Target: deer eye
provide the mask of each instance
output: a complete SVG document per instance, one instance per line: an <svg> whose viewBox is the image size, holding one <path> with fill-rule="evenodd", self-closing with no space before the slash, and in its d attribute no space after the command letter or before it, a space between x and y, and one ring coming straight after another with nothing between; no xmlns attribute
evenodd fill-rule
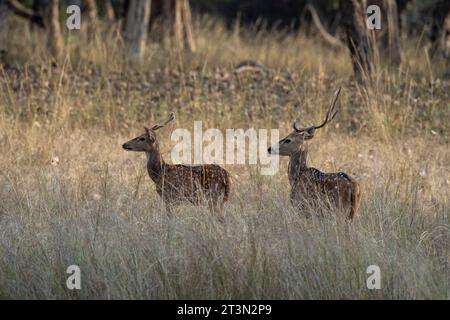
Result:
<svg viewBox="0 0 450 320"><path fill-rule="evenodd" d="M286 139L286 141L285 139L283 143L289 143L292 141L290 139Z"/></svg>
<svg viewBox="0 0 450 320"><path fill-rule="evenodd" d="M137 140L141 142L145 141L145 138L144 137L141 137Z"/></svg>

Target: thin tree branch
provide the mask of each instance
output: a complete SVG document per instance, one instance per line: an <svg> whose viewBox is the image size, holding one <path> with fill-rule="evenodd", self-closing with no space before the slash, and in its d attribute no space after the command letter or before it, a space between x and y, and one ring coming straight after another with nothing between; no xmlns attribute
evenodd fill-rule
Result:
<svg viewBox="0 0 450 320"><path fill-rule="evenodd" d="M312 4L309 3L305 5L305 10L309 11L311 15L313 23L318 30L323 39L330 45L334 47L339 48L344 47L344 44L336 37L330 34L325 28L321 22L317 12L315 8L314 8Z"/></svg>
<svg viewBox="0 0 450 320"><path fill-rule="evenodd" d="M15 14L30 21L31 22L37 24L39 27L44 28L46 27L44 21L43 17L39 14L25 7L20 3L16 0L6 0L6 3L9 9Z"/></svg>

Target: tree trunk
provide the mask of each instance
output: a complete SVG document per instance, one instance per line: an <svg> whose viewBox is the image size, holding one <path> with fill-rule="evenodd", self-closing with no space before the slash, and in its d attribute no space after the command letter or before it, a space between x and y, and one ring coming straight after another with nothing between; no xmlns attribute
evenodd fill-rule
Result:
<svg viewBox="0 0 450 320"><path fill-rule="evenodd" d="M115 24L115 19L116 21L114 9L112 5L111 0L107 0L103 2L102 2L104 6L109 26L111 26Z"/></svg>
<svg viewBox="0 0 450 320"><path fill-rule="evenodd" d="M443 49L444 56L445 58L450 60L450 10L449 10L444 21L444 22L441 33L441 45Z"/></svg>
<svg viewBox="0 0 450 320"><path fill-rule="evenodd" d="M396 1L394 0L383 0L383 10L385 14L388 28L387 29L387 35L385 36L386 40L384 40L385 44L384 48L385 48L383 55L388 61L390 65L398 66L401 62L401 46L399 26L399 19Z"/></svg>
<svg viewBox="0 0 450 320"><path fill-rule="evenodd" d="M113 5L111 0L105 0L98 3L98 10L97 17L97 22L99 18L98 17L101 15L106 17L106 22L107 32L108 38L120 29L121 21L120 11L118 12L116 17L116 12ZM98 22L97 24L97 32L99 31Z"/></svg>
<svg viewBox="0 0 450 320"><path fill-rule="evenodd" d="M186 34L186 40L188 47L191 52L195 52L196 48L193 35L193 29L191 12L189 2L188 0L182 0L182 10L184 25L185 32Z"/></svg>
<svg viewBox="0 0 450 320"><path fill-rule="evenodd" d="M431 42L431 46L430 55L433 57L437 51L442 51L445 58L450 59L450 1L446 0L441 0L436 3L434 8L432 12L432 22L431 29L429 34L429 38Z"/></svg>
<svg viewBox="0 0 450 320"><path fill-rule="evenodd" d="M9 11L5 1L4 0L0 0L0 30L4 28L6 26L6 22L8 17Z"/></svg>
<svg viewBox="0 0 450 320"><path fill-rule="evenodd" d="M175 0L153 0L150 20L149 27L149 31L151 39L158 42L163 42L168 36L172 36L173 28L175 21Z"/></svg>
<svg viewBox="0 0 450 320"><path fill-rule="evenodd" d="M175 0L175 19L174 30L176 42L176 44L180 50L184 48L183 27L183 16L182 9L183 11L182 1L185 1L183 0Z"/></svg>
<svg viewBox="0 0 450 320"><path fill-rule="evenodd" d="M85 12L87 23L87 31L89 35L89 37L95 36L98 31L97 18L98 13L97 12L96 0L83 0L83 4Z"/></svg>
<svg viewBox="0 0 450 320"><path fill-rule="evenodd" d="M59 61L61 57L63 48L63 42L61 34L61 29L59 19L59 0L50 0L47 10L46 19L46 25L48 26L47 35L48 47L54 59Z"/></svg>
<svg viewBox="0 0 450 320"><path fill-rule="evenodd" d="M442 39L444 22L446 21L446 18L450 12L450 0L441 0L436 3L432 12L432 22L431 29L429 34L429 38L432 44L431 55L435 55L434 54L440 46L440 39Z"/></svg>
<svg viewBox="0 0 450 320"><path fill-rule="evenodd" d="M352 0L350 1L345 1L342 11L344 15L347 46L349 50L355 76L357 80L361 80L364 75L368 75L371 73L373 62L373 56L370 44L368 30L366 26L366 16L367 0Z"/></svg>
<svg viewBox="0 0 450 320"><path fill-rule="evenodd" d="M366 12L368 5L367 0L353 0L349 1L345 1L342 11L345 16L345 28L347 40L347 46L350 52L354 73L357 80L361 80L365 76L369 76L374 70L374 61L377 56L380 62L387 62L387 66L398 66L401 62L401 45L399 25L399 19L396 2L395 0L372 0L371 3L379 6L381 11L381 30L368 30L366 23L367 16Z"/></svg>
<svg viewBox="0 0 450 320"><path fill-rule="evenodd" d="M158 41L163 41L166 35L172 36L175 38L176 46L181 49L185 48L185 45L191 51L195 51L196 47L194 41L191 12L188 0L153 0L154 3L149 26L152 38Z"/></svg>
<svg viewBox="0 0 450 320"><path fill-rule="evenodd" d="M125 32L125 42L128 49L131 61L135 63L140 63L142 62L145 50L145 42L147 39L147 33L151 7L151 0L130 0L126 19Z"/></svg>
<svg viewBox="0 0 450 320"><path fill-rule="evenodd" d="M186 43L188 49L193 53L196 49L193 36L192 25L192 21L190 8L188 0L175 0L175 20L174 29L175 37L177 44L178 48L183 49Z"/></svg>

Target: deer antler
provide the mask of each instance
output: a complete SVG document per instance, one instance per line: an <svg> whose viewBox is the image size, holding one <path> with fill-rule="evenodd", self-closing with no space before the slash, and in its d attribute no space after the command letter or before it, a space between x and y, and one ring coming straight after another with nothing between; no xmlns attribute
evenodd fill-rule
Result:
<svg viewBox="0 0 450 320"><path fill-rule="evenodd" d="M296 132L300 132L308 130L313 128L316 129L322 128L324 126L335 117L338 111L339 110L335 110L336 103L340 93L341 89L340 86L335 92L333 98L329 107L327 113L326 117L323 123L317 126L313 126L304 128L298 128L296 124L296 120L294 121L293 126L293 127Z"/></svg>
<svg viewBox="0 0 450 320"><path fill-rule="evenodd" d="M173 112L171 112L168 118L161 124L154 125L154 126L150 129L154 131L166 126L169 123L174 120L175 116L175 113Z"/></svg>

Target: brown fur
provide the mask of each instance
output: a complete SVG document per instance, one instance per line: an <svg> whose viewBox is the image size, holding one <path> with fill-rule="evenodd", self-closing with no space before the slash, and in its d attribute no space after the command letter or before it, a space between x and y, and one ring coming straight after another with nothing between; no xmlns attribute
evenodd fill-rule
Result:
<svg viewBox="0 0 450 320"><path fill-rule="evenodd" d="M219 166L212 164L195 166L177 165L170 165L163 163L159 175L151 171L152 164L148 164L148 171L150 176L156 185L156 191L167 204L177 204L184 201L188 201L194 204L200 204L206 200L211 207L215 208L222 205L224 202L228 201L231 181L228 172Z"/></svg>
<svg viewBox="0 0 450 320"><path fill-rule="evenodd" d="M352 192L351 203L350 220L352 220L356 217L357 209L359 208L361 199L360 187L358 182L356 180L352 179Z"/></svg>
<svg viewBox="0 0 450 320"><path fill-rule="evenodd" d="M359 206L360 196L359 184L353 178L346 174L341 172L337 173L324 173L314 168L304 167L295 173L295 177L290 178L295 180L291 190L291 202L294 207L300 208L311 200L314 202L323 201L332 205L333 207L341 209L348 213L347 218L352 221L356 217L356 212Z"/></svg>
<svg viewBox="0 0 450 320"><path fill-rule="evenodd" d="M155 133L156 130L163 127L175 117L172 113L168 120L162 125L153 126L151 129L145 128L146 133L135 138L123 144L123 148L130 151L145 152L147 156L147 170L150 177L156 185L156 191L163 200L170 212L172 205L176 205L182 202L190 202L196 205L203 203L207 203L212 211L219 211L222 220L223 207L223 203L229 200L231 184L231 179L229 173L218 165L212 164L192 166L184 165L171 165L166 163L161 156Z"/></svg>
<svg viewBox="0 0 450 320"><path fill-rule="evenodd" d="M307 142L314 137L315 130L322 127L327 123L333 119L336 113L334 108L341 89L338 89L329 108L325 121L321 125L305 128L297 128L294 121L294 131L269 149L269 153L282 155L290 157L288 174L291 187L291 202L295 208L300 208L310 200L316 202L320 200L328 202L335 207L344 209L348 213L347 218L352 221L355 217L360 203L360 187L356 180L345 173L341 172L335 173L324 173L316 169L307 166L308 147Z"/></svg>

